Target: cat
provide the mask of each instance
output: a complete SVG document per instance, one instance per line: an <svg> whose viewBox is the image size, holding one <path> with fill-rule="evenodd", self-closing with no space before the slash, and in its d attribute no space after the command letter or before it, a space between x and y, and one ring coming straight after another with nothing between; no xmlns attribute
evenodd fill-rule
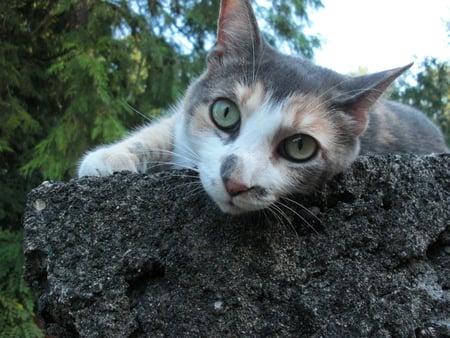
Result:
<svg viewBox="0 0 450 338"><path fill-rule="evenodd" d="M308 60L283 54L271 47L262 36L249 0L222 0L218 23L217 41L208 55L206 70L188 89L183 99L169 114L133 133L118 143L99 147L83 156L77 176L105 176L117 171L146 172L155 164L171 164L178 168L191 168L197 171L203 188L224 213L237 214L269 208L283 198L295 193L309 194L327 179L349 167L359 154L413 153L420 154L447 152L443 136L437 127L418 111L412 108L380 98L385 89L410 66L357 77L350 77L316 65Z"/></svg>

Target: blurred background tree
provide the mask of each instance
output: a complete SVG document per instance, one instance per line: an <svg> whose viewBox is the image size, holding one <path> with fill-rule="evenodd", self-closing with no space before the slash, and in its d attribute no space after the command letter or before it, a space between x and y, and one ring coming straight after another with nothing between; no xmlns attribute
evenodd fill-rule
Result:
<svg viewBox="0 0 450 338"><path fill-rule="evenodd" d="M447 138L447 143L450 148L450 66L448 62L440 61L435 58L427 58L420 63L420 72L414 75L411 80L410 75L401 77L393 86L391 97L393 99L415 107L425 113L438 124Z"/></svg>
<svg viewBox="0 0 450 338"><path fill-rule="evenodd" d="M29 292L21 281L21 215L25 207L26 193L45 179L68 179L74 175L78 158L90 147L122 137L126 131L144 122L141 116L132 112L129 106L135 107L151 117L168 108L180 96L191 80L201 72L207 51L214 41L219 0L111 0L107 1L87 0L16 0L0 2L0 243L0 336L35 337L39 335L32 321L34 314ZM309 57L320 44L318 39L301 33L308 22L308 10L322 6L320 0L280 0L272 4L277 10L269 10L260 5L256 7L263 24L266 37L271 41Z"/></svg>

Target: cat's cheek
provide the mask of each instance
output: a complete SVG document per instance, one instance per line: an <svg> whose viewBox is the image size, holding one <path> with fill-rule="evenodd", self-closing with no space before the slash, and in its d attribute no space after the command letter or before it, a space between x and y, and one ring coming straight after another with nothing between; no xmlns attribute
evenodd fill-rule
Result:
<svg viewBox="0 0 450 338"><path fill-rule="evenodd" d="M219 179L215 179L206 174L207 170L202 170L200 167L200 179L203 187L206 192L211 198L220 208L222 211L226 212L226 206L230 204L231 200L228 194L224 189L222 181Z"/></svg>

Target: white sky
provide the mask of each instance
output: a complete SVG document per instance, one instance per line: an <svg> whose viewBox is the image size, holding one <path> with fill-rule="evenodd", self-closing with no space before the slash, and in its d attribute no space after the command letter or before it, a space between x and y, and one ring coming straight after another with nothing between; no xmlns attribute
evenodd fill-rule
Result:
<svg viewBox="0 0 450 338"><path fill-rule="evenodd" d="M315 50L315 63L327 67L342 73L348 73L357 70L359 66L368 68L369 72L374 72L402 66L416 60L420 62L425 56L433 56L443 60L450 60L450 39L446 30L446 21L450 21L450 0L430 0L426 1L404 0L322 0L323 8L310 14L312 25L307 34L319 34L322 38L322 50Z"/></svg>

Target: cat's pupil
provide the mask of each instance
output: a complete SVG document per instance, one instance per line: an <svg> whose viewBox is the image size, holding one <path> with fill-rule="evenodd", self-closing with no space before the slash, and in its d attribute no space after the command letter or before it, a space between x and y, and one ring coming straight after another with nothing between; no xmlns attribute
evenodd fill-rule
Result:
<svg viewBox="0 0 450 338"><path fill-rule="evenodd" d="M302 137L298 137L298 138L292 140L293 143L296 143L298 150L301 151L303 147L304 143L303 144L303 139Z"/></svg>
<svg viewBox="0 0 450 338"><path fill-rule="evenodd" d="M226 107L224 110L224 118L226 119L228 116L230 109L230 107Z"/></svg>

